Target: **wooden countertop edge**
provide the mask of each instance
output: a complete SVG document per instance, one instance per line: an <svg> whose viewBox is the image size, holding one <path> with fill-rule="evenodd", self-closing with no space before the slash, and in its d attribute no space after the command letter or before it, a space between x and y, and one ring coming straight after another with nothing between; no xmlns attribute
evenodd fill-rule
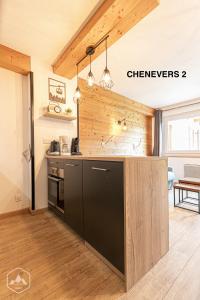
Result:
<svg viewBox="0 0 200 300"><path fill-rule="evenodd" d="M124 162L128 160L128 161L133 160L163 160L167 161L169 159L166 157L148 156L94 156L87 156L83 155L79 156L64 156L60 155L56 156L50 155L46 155L45 158L48 159L61 159L65 160L69 159L80 160L90 160L115 161L120 161Z"/></svg>

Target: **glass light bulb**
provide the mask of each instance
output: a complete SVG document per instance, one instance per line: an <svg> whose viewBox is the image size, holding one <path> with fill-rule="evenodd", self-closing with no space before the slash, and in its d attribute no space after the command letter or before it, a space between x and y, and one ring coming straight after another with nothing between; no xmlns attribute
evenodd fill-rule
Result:
<svg viewBox="0 0 200 300"><path fill-rule="evenodd" d="M89 87L93 86L93 85L95 81L95 79L93 73L90 71L88 74L87 80L88 86L91 86Z"/></svg>
<svg viewBox="0 0 200 300"><path fill-rule="evenodd" d="M111 80L111 76L109 70L105 70L104 73L103 78L106 83L107 83Z"/></svg>
<svg viewBox="0 0 200 300"><path fill-rule="evenodd" d="M81 92L79 87L77 85L77 87L74 94L73 101L77 104L80 102Z"/></svg>
<svg viewBox="0 0 200 300"><path fill-rule="evenodd" d="M78 85L75 91L74 97L76 98L80 98L81 96L80 87L79 89Z"/></svg>
<svg viewBox="0 0 200 300"><path fill-rule="evenodd" d="M112 88L114 84L111 78L110 72L107 67L104 70L101 81L100 82L100 86L106 89L110 89Z"/></svg>

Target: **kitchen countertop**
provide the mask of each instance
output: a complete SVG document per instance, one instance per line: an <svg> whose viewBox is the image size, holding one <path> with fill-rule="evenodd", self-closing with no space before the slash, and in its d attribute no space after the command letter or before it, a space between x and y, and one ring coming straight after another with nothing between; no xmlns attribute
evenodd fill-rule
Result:
<svg viewBox="0 0 200 300"><path fill-rule="evenodd" d="M88 160L97 160L120 161L124 161L133 159L156 160L167 160L167 158L166 157L150 156L143 156L125 155L55 155L46 155L46 158L49 159L63 159Z"/></svg>

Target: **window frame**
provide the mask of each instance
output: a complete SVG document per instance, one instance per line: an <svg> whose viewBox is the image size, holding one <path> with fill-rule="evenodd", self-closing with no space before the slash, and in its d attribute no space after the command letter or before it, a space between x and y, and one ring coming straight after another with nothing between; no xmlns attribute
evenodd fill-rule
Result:
<svg viewBox="0 0 200 300"><path fill-rule="evenodd" d="M162 149L163 155L171 157L178 157L176 156L185 157L200 157L200 151L196 150L168 150L168 122L170 121L182 119L187 118L191 118L200 117L200 111L199 109L195 111L193 111L182 113L175 113L177 114L163 116L162 130L163 134L163 145Z"/></svg>

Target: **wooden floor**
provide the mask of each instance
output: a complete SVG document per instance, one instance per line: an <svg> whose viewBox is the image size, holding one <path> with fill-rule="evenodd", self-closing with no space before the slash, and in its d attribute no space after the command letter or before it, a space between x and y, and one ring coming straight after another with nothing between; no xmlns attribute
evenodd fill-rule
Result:
<svg viewBox="0 0 200 300"><path fill-rule="evenodd" d="M170 207L170 252L141 280L138 283L129 293L125 294L123 290L123 282L106 266L86 248L82 241L70 231L62 222L49 212L32 216L28 215L15 216L0 220L0 300L9 299L32 299L36 300L45 299L59 300L70 299L76 300L81 299L91 300L96 299L104 299L137 300L141 299L150 300L164 299L169 300L193 300L200 299L200 215L177 208ZM31 273L31 288L20 295L16 295L6 287L6 273L17 267L22 267Z"/></svg>

